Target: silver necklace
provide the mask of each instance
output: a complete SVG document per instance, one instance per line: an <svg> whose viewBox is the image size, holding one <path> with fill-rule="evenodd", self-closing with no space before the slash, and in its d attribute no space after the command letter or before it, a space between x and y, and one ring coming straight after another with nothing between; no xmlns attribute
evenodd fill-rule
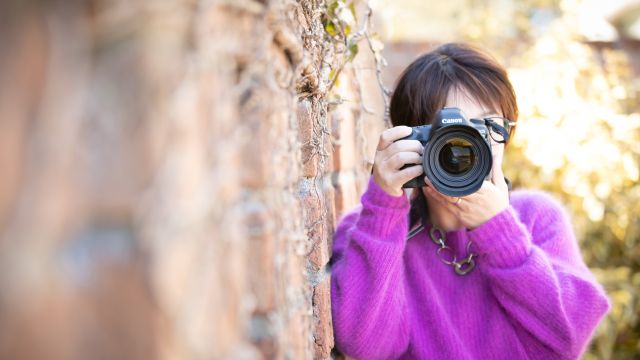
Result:
<svg viewBox="0 0 640 360"><path fill-rule="evenodd" d="M429 233L431 240L436 244L440 246L437 251L437 255L443 263L453 266L457 275L467 275L475 266L475 262L472 258L476 255L470 251L471 241L467 242L466 250L468 255L460 261L457 261L455 254L451 248L446 245L446 233L439 229L432 227ZM449 258L442 253L448 253L450 254ZM440 236L436 236L436 232L440 234Z"/></svg>
<svg viewBox="0 0 640 360"><path fill-rule="evenodd" d="M477 256L470 251L471 241L467 242L466 250L468 255L462 260L458 261L455 254L451 248L446 245L446 233L439 229L432 227L429 232L429 236L434 243L439 246L438 250L436 252L441 261L445 264L453 267L456 274L463 276L474 270L475 265L474 257ZM408 238L411 238L424 229L424 225L420 225L419 227L413 230L408 234ZM439 236L436 235L437 232Z"/></svg>

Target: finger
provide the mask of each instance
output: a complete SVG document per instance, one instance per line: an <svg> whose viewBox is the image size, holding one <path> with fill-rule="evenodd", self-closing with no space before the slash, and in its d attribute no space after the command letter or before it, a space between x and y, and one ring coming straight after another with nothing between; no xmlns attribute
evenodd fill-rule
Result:
<svg viewBox="0 0 640 360"><path fill-rule="evenodd" d="M434 188L430 186L426 186L424 189L425 194L428 198L433 200L442 205L449 205L448 201L445 201L442 197Z"/></svg>
<svg viewBox="0 0 640 360"><path fill-rule="evenodd" d="M471 194L470 194L466 197L473 198L478 196L482 196L483 193L487 192L488 189L492 187L496 187L496 186L493 182L493 180L490 181L485 179L479 189L475 192Z"/></svg>
<svg viewBox="0 0 640 360"><path fill-rule="evenodd" d="M412 131L410 127L404 126L398 126L386 130L381 134L378 145L377 150L384 150L395 141L411 134Z"/></svg>
<svg viewBox="0 0 640 360"><path fill-rule="evenodd" d="M409 167L408 167L397 172L395 176L397 177L398 182L402 182L403 184L423 174L423 167L420 165L414 165Z"/></svg>
<svg viewBox="0 0 640 360"><path fill-rule="evenodd" d="M422 154L424 149L423 145L417 140L398 140L391 144L383 151L391 155L395 154L393 153L410 151Z"/></svg>
<svg viewBox="0 0 640 360"><path fill-rule="evenodd" d="M389 157L386 161L388 162L388 166L392 169L396 170L407 164L422 164L422 156L415 152L398 152Z"/></svg>
<svg viewBox="0 0 640 360"><path fill-rule="evenodd" d="M438 198L438 200L442 201L448 204L455 202L455 200L451 200L451 198L437 191L428 178L428 177L425 176L425 180L424 180L428 190L433 193L433 196Z"/></svg>
<svg viewBox="0 0 640 360"><path fill-rule="evenodd" d="M425 177L425 182L427 185L427 190L435 200L444 205L451 211L457 215L469 209L474 202L474 198L472 196L476 194L476 193L462 197L451 197L443 194L437 191L429 181L427 177Z"/></svg>
<svg viewBox="0 0 640 360"><path fill-rule="evenodd" d="M473 203L477 200L481 199L485 197L487 193L491 191L491 188L496 188L497 186L491 181L485 180L479 189L475 192L466 196L465 195L465 199L469 201L467 202Z"/></svg>
<svg viewBox="0 0 640 360"><path fill-rule="evenodd" d="M459 215L460 209L445 196L436 191L433 187L427 186L425 189L425 194L427 198L439 204L447 211L457 216Z"/></svg>
<svg viewBox="0 0 640 360"><path fill-rule="evenodd" d="M459 202L455 204L455 207L462 213L466 212L473 208L473 203L466 197L461 197Z"/></svg>

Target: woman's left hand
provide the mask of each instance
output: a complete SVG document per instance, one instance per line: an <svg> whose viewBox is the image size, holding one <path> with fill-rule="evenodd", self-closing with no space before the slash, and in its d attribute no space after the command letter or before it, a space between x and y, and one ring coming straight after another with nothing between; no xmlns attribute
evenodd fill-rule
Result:
<svg viewBox="0 0 640 360"><path fill-rule="evenodd" d="M491 181L485 181L481 187L477 192L461 198L447 196L440 193L434 188L425 176L425 181L427 185L426 191L426 195L430 198L438 202L460 220L461 224L468 229L472 230L483 224L501 212L509 206L509 199L508 186L504 178L501 165L502 163L502 151L498 151L494 156L494 163Z"/></svg>

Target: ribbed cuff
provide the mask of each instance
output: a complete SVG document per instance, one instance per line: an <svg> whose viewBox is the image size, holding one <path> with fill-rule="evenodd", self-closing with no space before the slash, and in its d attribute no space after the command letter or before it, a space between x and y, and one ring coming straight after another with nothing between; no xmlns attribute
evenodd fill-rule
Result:
<svg viewBox="0 0 640 360"><path fill-rule="evenodd" d="M369 181L367 189L363 195L361 201L363 207L358 221L359 227L368 229L371 233L376 234L379 239L386 239L391 233L406 235L408 224L408 213L410 206L409 200L404 194L400 196L396 197L389 194L379 187L371 177Z"/></svg>
<svg viewBox="0 0 640 360"><path fill-rule="evenodd" d="M532 245L529 233L525 226L520 222L516 213L512 207L508 207L485 223L473 230L468 231L468 235L473 244L475 250L484 260L488 264L495 267L505 268L518 266L524 262L530 254Z"/></svg>
<svg viewBox="0 0 640 360"><path fill-rule="evenodd" d="M365 198L374 205L387 208L398 209L408 209L409 202L407 197L404 193L398 197L389 194L378 185L374 180L372 175L369 180L367 189L363 197L363 201Z"/></svg>

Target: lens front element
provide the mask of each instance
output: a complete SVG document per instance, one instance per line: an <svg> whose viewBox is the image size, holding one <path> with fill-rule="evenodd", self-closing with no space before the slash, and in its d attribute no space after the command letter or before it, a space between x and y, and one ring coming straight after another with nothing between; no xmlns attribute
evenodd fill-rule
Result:
<svg viewBox="0 0 640 360"><path fill-rule="evenodd" d="M453 175L460 175L470 170L474 162L475 158L473 150L473 145L467 140L460 138L453 138L448 140L441 150L439 156L439 163L445 171Z"/></svg>

